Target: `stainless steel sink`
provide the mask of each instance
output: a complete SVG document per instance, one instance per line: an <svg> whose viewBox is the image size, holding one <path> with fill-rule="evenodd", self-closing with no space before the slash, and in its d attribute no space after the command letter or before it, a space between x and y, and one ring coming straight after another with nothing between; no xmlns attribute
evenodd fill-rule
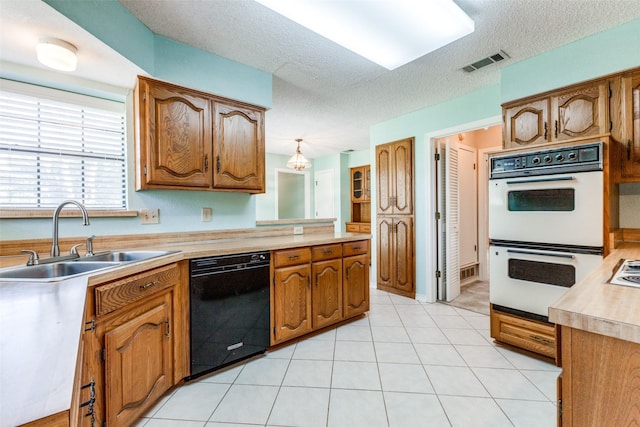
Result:
<svg viewBox="0 0 640 427"><path fill-rule="evenodd" d="M145 260L174 253L177 251L111 251L96 254L92 256L78 258L75 262L99 261L122 262L131 262Z"/></svg>
<svg viewBox="0 0 640 427"><path fill-rule="evenodd" d="M61 262L31 266L3 269L0 273L0 280L13 281L57 281L96 271L109 268L115 267L122 264L119 262L97 261L78 262L76 261L64 261Z"/></svg>
<svg viewBox="0 0 640 427"><path fill-rule="evenodd" d="M86 257L80 257L69 260L62 260L55 262L47 262L47 260L41 260L41 264L23 267L8 268L0 270L0 280L7 281L27 281L50 282L58 281L104 269L116 267L125 264L154 258L178 252L179 251L109 251ZM54 261L50 257L48 261Z"/></svg>

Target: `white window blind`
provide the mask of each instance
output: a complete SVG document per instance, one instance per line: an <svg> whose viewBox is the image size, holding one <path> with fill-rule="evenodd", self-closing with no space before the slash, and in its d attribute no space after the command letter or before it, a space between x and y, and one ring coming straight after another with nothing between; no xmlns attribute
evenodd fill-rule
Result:
<svg viewBox="0 0 640 427"><path fill-rule="evenodd" d="M126 209L126 174L125 109L123 103L30 85L2 80L0 84L0 208L51 208L68 199L79 201L88 208L101 209Z"/></svg>

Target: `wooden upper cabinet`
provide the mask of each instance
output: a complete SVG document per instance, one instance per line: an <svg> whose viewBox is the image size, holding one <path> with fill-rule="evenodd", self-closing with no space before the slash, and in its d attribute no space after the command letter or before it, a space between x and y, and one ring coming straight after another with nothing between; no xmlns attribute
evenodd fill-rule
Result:
<svg viewBox="0 0 640 427"><path fill-rule="evenodd" d="M543 99L503 109L503 117L504 125L503 130L504 134L505 148L515 148L513 147L532 145L547 142L548 133L549 107L549 99Z"/></svg>
<svg viewBox="0 0 640 427"><path fill-rule="evenodd" d="M377 214L413 214L413 137L391 143L376 146L376 163L378 200L377 209Z"/></svg>
<svg viewBox="0 0 640 427"><path fill-rule="evenodd" d="M620 142L621 176L621 182L636 182L640 181L640 70L636 70L622 76L622 137Z"/></svg>
<svg viewBox="0 0 640 427"><path fill-rule="evenodd" d="M365 202L370 200L370 165L351 168L351 202Z"/></svg>
<svg viewBox="0 0 640 427"><path fill-rule="evenodd" d="M233 191L253 193L264 193L265 186L264 108L230 100L202 92L139 76L135 98L136 138L136 189L171 189Z"/></svg>
<svg viewBox="0 0 640 427"><path fill-rule="evenodd" d="M252 109L229 103L215 102L215 134L213 148L215 160L213 187L220 189L239 189L254 193L264 192L265 180L264 113L259 109Z"/></svg>
<svg viewBox="0 0 640 427"><path fill-rule="evenodd" d="M503 148L516 148L553 142L591 137L609 133L609 83L605 80L600 80L559 90L523 100L503 104Z"/></svg>
<svg viewBox="0 0 640 427"><path fill-rule="evenodd" d="M605 80L565 91L551 97L551 107L553 123L553 131L552 140L557 141L601 135L609 132L609 116L608 112L609 100L609 85Z"/></svg>
<svg viewBox="0 0 640 427"><path fill-rule="evenodd" d="M136 105L138 109L136 128L137 168L137 189L183 187L192 187L196 189L209 188L213 179L208 168L208 162L211 156L212 130L210 124L212 119L211 103L208 98L184 88L140 78L136 91Z"/></svg>

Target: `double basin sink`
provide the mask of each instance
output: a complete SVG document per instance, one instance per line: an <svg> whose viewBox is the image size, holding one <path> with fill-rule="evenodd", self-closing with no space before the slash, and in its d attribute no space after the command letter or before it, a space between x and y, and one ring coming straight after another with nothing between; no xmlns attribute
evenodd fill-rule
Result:
<svg viewBox="0 0 640 427"><path fill-rule="evenodd" d="M108 251L89 256L74 258L75 259L36 265L2 269L0 272L0 281L27 281L50 282L64 280L73 277L119 266L129 263L146 260L178 252L176 251Z"/></svg>

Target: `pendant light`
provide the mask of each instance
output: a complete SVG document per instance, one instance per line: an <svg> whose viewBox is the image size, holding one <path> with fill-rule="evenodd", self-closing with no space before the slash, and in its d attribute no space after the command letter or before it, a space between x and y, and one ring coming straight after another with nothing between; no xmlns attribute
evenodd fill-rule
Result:
<svg viewBox="0 0 640 427"><path fill-rule="evenodd" d="M298 171L311 167L311 162L305 158L300 149L300 144L302 141L302 139L296 139L297 145L296 153L290 158L286 165L290 168L294 169Z"/></svg>

